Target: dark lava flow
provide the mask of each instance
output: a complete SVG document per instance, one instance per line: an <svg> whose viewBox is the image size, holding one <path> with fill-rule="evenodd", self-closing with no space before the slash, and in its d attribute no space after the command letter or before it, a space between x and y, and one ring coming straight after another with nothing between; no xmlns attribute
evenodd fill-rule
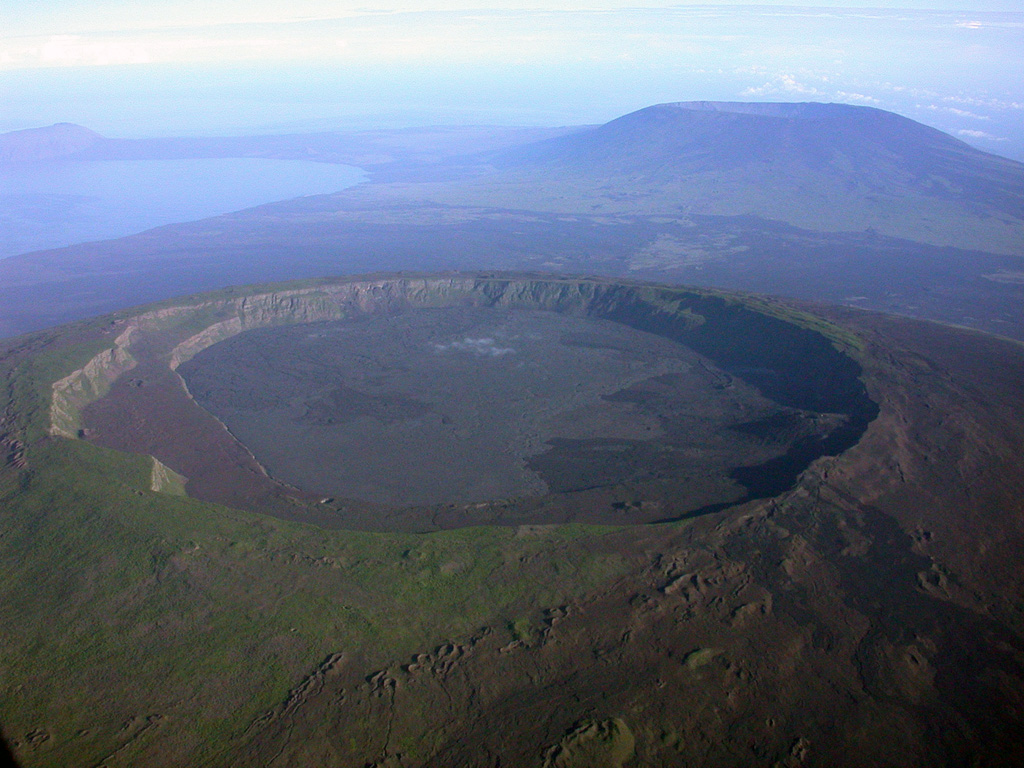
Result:
<svg viewBox="0 0 1024 768"><path fill-rule="evenodd" d="M688 504L731 499L743 492L728 476L736 465L770 460L788 444L730 429L734 425L792 413L716 369L706 358L669 339L605 320L538 311L477 308L420 309L323 323L256 329L210 347L179 368L195 400L220 419L276 478L309 492L394 506L484 502L671 478ZM798 418L794 436L818 428Z"/></svg>
<svg viewBox="0 0 1024 768"><path fill-rule="evenodd" d="M465 504L584 495L579 501L619 509L625 522L678 519L783 492L816 457L838 453L855 443L877 411L858 378L860 367L818 333L708 297L697 300L701 320L652 312L649 305L619 296L611 307L591 306L591 318L546 311L459 307L405 311L324 323L255 329L208 348L179 369L196 401L220 419L276 478L306 491L338 499L395 507ZM545 518L536 508L523 519Z"/></svg>

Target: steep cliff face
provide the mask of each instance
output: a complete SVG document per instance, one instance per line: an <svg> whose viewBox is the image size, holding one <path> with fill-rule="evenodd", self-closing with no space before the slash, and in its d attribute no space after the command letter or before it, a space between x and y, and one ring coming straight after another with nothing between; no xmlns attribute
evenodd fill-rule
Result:
<svg viewBox="0 0 1024 768"><path fill-rule="evenodd" d="M112 347L96 355L81 368L53 383L50 422L50 434L66 437L76 437L80 426L80 409L106 394L111 384L124 373L136 366L136 360L128 350L139 331L138 326L131 326L116 338Z"/></svg>
<svg viewBox="0 0 1024 768"><path fill-rule="evenodd" d="M153 456L150 485L151 491L181 496L186 495L185 487L188 479L165 465Z"/></svg>
<svg viewBox="0 0 1024 768"><path fill-rule="evenodd" d="M466 278L404 278L351 282L306 289L272 292L196 306L229 317L211 325L177 345L171 353L170 365L173 370L203 349L243 331L271 325L319 322L364 314L376 314L415 308L454 306L484 306L598 314L607 309L614 293L609 286L582 282L545 280ZM152 322L147 315L141 321Z"/></svg>
<svg viewBox="0 0 1024 768"><path fill-rule="evenodd" d="M169 352L168 365L172 370L210 346L244 331L272 325L308 323L425 307L478 306L576 313L609 319L663 335L694 347L739 375L756 377L760 386L791 405L821 399L817 406L837 405L833 401L855 395L850 385L860 373L856 364L822 333L802 326L796 313L786 320L756 302L710 291L667 288L593 280L565 280L552 278L447 276L443 277L401 277L347 281L212 300L142 313L128 320L128 329L118 337L113 348L97 355L87 365L54 384L52 427L55 434L74 435L76 409L101 396L112 381L135 365L129 350L138 333L186 327L197 315L221 318L177 343Z"/></svg>

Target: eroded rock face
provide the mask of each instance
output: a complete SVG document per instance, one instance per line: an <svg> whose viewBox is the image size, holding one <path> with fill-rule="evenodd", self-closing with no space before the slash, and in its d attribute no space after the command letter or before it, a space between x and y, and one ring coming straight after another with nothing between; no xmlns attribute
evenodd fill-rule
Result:
<svg viewBox="0 0 1024 768"><path fill-rule="evenodd" d="M74 400L80 410L91 393L102 396L124 370L107 359L113 354L140 360L134 384L122 382L89 409L89 438L112 447L149 453L189 481L191 495L239 507L283 514L296 503L314 504L318 523L346 527L433 529L483 523L638 522L672 519L783 491L815 457L839 452L855 442L875 412L841 332L768 303L710 292L591 280L524 277L439 276L356 279L222 297L130 317L115 352L104 352L64 381L100 380ZM364 341L378 352L397 343L392 358L375 360L374 367L441 366L432 374L368 376L357 344L332 368L321 363L339 351L330 345L299 360L300 348L312 338L283 328L309 328L312 335L377 327ZM519 346L532 351L534 375L520 369L527 357L492 353L512 346L466 347L499 332L470 329L497 319L506 324L534 317L537 329L519 328ZM482 398L495 403L491 427L470 413L475 390L490 379L493 391ZM490 366L511 366L505 376L490 369L476 386L465 363L485 353ZM80 426L55 397L54 418L66 436ZM463 334L443 331L455 316L472 319ZM561 389L531 384L530 376L564 378ZM602 327L616 340L575 342ZM525 404L502 417L500 403L512 397ZM218 424L187 395L193 387ZM199 357L220 362L205 377ZM587 349L617 348L615 361ZM399 340L416 337L423 349L405 349ZM291 389L300 369L307 371L307 384ZM195 454L196 442L225 449ZM256 354L276 356L241 369ZM600 384L617 364L623 372ZM659 343L640 354L645 338ZM412 472L406 483L399 476L401 466Z"/></svg>
<svg viewBox="0 0 1024 768"><path fill-rule="evenodd" d="M136 365L136 361L128 351L137 328L132 325L115 339L113 347L98 354L85 365L52 385L51 421L50 434L66 437L76 437L80 427L80 409L106 394L113 382Z"/></svg>

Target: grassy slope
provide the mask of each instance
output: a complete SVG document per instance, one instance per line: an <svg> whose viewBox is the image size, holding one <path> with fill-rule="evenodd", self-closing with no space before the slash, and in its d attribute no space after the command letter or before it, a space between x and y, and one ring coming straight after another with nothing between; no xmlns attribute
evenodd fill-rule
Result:
<svg viewBox="0 0 1024 768"><path fill-rule="evenodd" d="M0 595L5 614L2 723L12 740L42 727L51 738L27 765L72 765L96 762L116 746L121 723L155 714L193 723L182 749L226 741L256 715L283 699L288 689L328 653L343 651L379 660L409 654L535 605L556 605L617 570L614 556L577 560L571 529L519 540L512 529L473 529L427 537L331 532L235 512L147 491L149 461L58 438L32 450L32 476L5 475L0 503L4 511L0 559L4 564ZM543 549L547 573L520 572L518 560Z"/></svg>
<svg viewBox="0 0 1024 768"><path fill-rule="evenodd" d="M177 722L175 739L159 742L168 762L213 759L213 744L227 745L256 715L282 700L290 688L329 653L343 651L373 662L413 653L488 623L507 624L532 606L555 605L616 574L623 565L615 554L585 555L574 542L583 531L571 527L518 539L515 530L479 528L423 537L325 531L149 491L151 461L68 440L42 437L49 383L97 351L92 342L38 357L5 373L17 392L22 434L30 435L27 470L0 472L0 603L3 607L0 723L27 765L93 765L127 743L120 760L158 761L148 740L156 726L137 734L154 714ZM35 731L49 738L28 749L25 736ZM543 550L546 556L527 568L519 562ZM587 538L607 532L590 528Z"/></svg>

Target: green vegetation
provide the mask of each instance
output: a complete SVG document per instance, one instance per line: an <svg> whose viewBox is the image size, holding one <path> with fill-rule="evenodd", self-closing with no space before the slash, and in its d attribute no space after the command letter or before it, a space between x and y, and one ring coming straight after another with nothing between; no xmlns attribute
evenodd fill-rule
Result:
<svg viewBox="0 0 1024 768"><path fill-rule="evenodd" d="M150 461L57 437L32 446L30 471L4 473L0 489L2 519L0 599L5 615L0 683L5 691L0 720L12 740L43 726L50 735L29 764L60 765L96 763L115 748L121 722L155 713L194 723L188 748L204 758L272 706L329 652L354 651L385 662L463 635L532 604L556 604L579 597L623 568L618 557L584 554L572 529L517 539L514 530L478 528L425 536L330 532L150 492ZM540 572L518 565L540 552L546 553Z"/></svg>

